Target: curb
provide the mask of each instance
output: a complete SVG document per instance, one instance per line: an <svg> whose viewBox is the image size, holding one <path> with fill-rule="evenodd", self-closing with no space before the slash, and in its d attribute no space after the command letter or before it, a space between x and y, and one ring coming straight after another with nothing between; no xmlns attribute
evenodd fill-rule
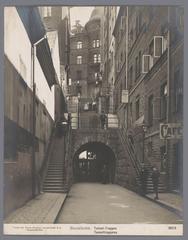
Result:
<svg viewBox="0 0 188 240"><path fill-rule="evenodd" d="M183 212L180 210L174 207L173 206L160 201L161 200L157 201L147 196L144 197L151 201L170 211L173 212L180 217L183 218Z"/></svg>
<svg viewBox="0 0 188 240"><path fill-rule="evenodd" d="M61 207L60 207L58 212L54 220L53 224L55 224L57 220L59 217L60 213L67 198L68 193L66 193L66 195L62 204Z"/></svg>

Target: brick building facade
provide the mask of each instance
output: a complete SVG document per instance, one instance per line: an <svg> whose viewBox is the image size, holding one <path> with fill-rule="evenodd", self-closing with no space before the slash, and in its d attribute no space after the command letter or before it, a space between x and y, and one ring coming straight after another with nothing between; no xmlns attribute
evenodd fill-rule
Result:
<svg viewBox="0 0 188 240"><path fill-rule="evenodd" d="M181 7L175 7L121 6L118 15L114 31L116 46L115 50L116 74L114 89L116 98L114 100L116 108L115 108L121 123L133 137L136 148L137 154L141 162L157 166L161 173L161 178L165 184L167 189L182 191L182 139L170 140L166 140L160 139L160 135L159 128L161 123L182 123L182 115L183 97L182 93L183 79L183 13ZM121 99L122 90L128 90L129 94L129 99L128 104L124 104ZM128 41L128 50L126 58L126 38Z"/></svg>
<svg viewBox="0 0 188 240"><path fill-rule="evenodd" d="M76 96L80 92L82 98L89 98L94 100L96 98L100 82L99 81L100 64L101 60L100 51L100 30L101 12L100 7L94 9L89 20L83 28L77 21L75 27L72 32L73 33L70 39L70 75L69 84L70 94Z"/></svg>

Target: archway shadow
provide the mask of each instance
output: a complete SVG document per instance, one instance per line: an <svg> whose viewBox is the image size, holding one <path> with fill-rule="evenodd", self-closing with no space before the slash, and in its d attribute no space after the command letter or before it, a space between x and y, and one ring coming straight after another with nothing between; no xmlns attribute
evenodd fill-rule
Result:
<svg viewBox="0 0 188 240"><path fill-rule="evenodd" d="M111 148L103 143L99 142L90 142L81 146L74 155L73 160L73 170L74 182L100 182L105 184L106 183L114 183L115 175L115 155Z"/></svg>

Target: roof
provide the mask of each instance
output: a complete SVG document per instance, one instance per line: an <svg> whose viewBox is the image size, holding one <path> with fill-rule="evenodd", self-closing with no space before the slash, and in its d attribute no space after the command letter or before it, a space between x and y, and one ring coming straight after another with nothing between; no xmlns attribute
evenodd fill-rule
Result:
<svg viewBox="0 0 188 240"><path fill-rule="evenodd" d="M43 38L46 34L46 32L43 24L37 7L25 6L18 6L20 7L16 7L19 15L21 19L29 38L32 45L33 45L38 41ZM57 78L57 74L56 74L52 59L49 45L47 39L45 39L39 43L36 47L36 51L37 57L41 66L41 67L46 79L49 86L51 89L51 86L58 83Z"/></svg>

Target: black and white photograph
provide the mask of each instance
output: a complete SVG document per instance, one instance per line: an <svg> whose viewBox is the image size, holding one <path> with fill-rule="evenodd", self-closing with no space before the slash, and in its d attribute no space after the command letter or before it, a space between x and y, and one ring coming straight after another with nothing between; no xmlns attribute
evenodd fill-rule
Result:
<svg viewBox="0 0 188 240"><path fill-rule="evenodd" d="M4 6L4 187L4 234L13 235L116 235L183 236L183 92L184 70L184 7L180 5L138 5L74 6L56 5L23 6Z"/></svg>

